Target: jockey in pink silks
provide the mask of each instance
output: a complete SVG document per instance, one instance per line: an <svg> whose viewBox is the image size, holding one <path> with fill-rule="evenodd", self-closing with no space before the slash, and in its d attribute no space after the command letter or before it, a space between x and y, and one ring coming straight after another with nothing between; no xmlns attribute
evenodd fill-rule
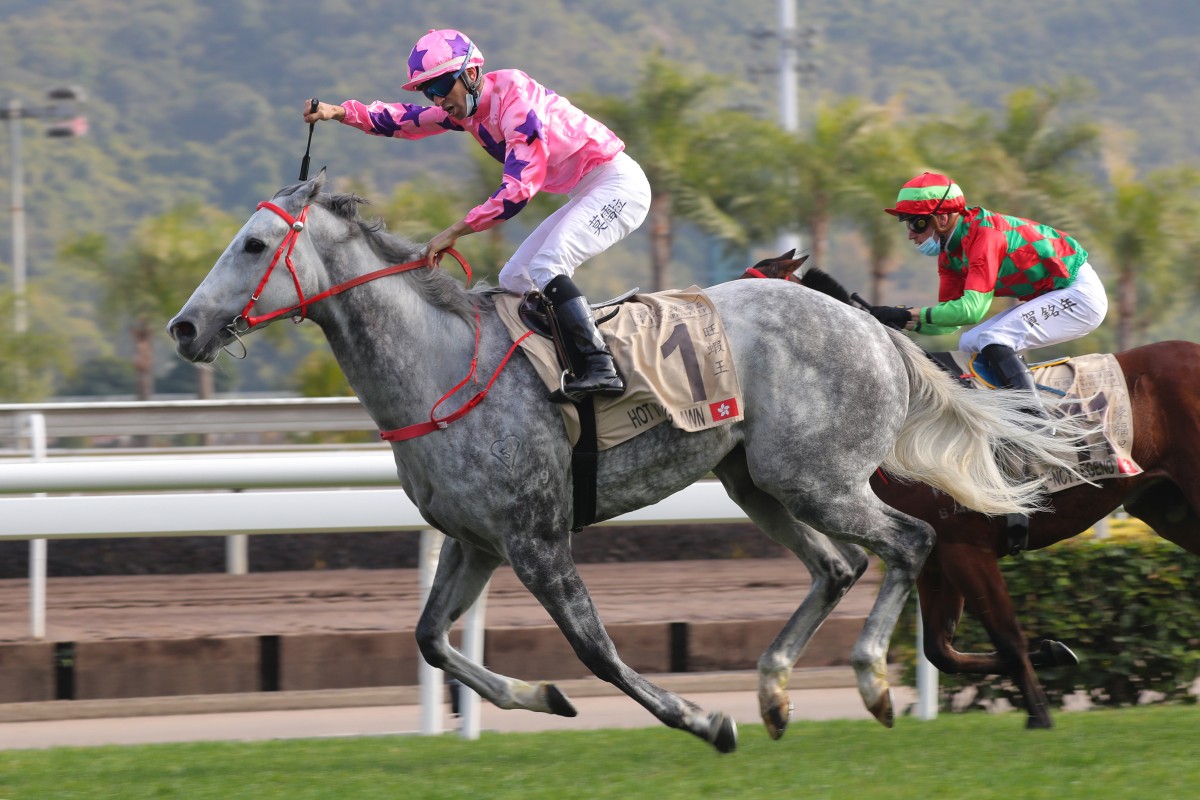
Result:
<svg viewBox="0 0 1200 800"><path fill-rule="evenodd" d="M608 249L640 226L650 207L650 186L640 166L624 152L624 144L612 131L518 69L483 73L484 56L477 46L459 30L431 30L417 42L407 60L408 80L402 89L421 92L433 106L399 103L346 101L339 105L305 103L304 122L332 119L374 135L414 140L451 131L467 132L504 167L500 188L456 223L430 239L425 251L431 268L439 254L465 235L485 230L517 215L538 191L566 194L570 201L542 222L518 248L499 273L500 287L515 293L539 290L551 301L560 328L570 336L586 363L586 369L563 387L567 396L576 401L586 395L619 396L626 388L585 298L570 277L588 259Z"/></svg>

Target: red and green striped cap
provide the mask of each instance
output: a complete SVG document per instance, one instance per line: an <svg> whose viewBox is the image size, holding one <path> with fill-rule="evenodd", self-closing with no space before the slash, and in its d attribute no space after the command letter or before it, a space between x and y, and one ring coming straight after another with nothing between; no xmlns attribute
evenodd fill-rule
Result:
<svg viewBox="0 0 1200 800"><path fill-rule="evenodd" d="M895 208L885 208L885 212L894 216L907 215L930 215L936 208L938 213L946 213L961 212L966 208L965 199L960 187L947 176L939 173L924 172L904 184L899 193Z"/></svg>

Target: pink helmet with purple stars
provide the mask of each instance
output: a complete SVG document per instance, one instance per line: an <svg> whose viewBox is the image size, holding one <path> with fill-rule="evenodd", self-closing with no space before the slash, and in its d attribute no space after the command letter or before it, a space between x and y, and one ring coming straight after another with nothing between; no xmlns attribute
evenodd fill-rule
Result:
<svg viewBox="0 0 1200 800"><path fill-rule="evenodd" d="M431 30L419 39L409 55L407 63L408 81L401 89L412 92L423 84L441 75L459 71L471 66L483 67L484 55L465 34L453 29Z"/></svg>

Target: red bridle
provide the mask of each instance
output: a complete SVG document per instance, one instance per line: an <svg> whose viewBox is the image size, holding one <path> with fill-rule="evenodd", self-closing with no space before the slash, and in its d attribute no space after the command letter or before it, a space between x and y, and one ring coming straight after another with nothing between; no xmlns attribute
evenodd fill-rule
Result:
<svg viewBox="0 0 1200 800"><path fill-rule="evenodd" d="M387 267L362 275L334 286L310 298L305 297L292 260L292 254L298 236L305 226L309 207L305 206L298 217L294 217L277 205L268 201L258 203L257 209L267 209L281 217L289 224L290 228L275 253L270 264L244 309L230 325L230 331L236 334L242 333L259 324L299 311L295 321L302 321L306 316L308 306L366 282L426 266L426 260L420 259ZM252 316L251 312L281 257L292 276L299 303L258 316ZM458 252L452 248L444 251L455 259L465 271L468 286L472 278L470 266Z"/></svg>
<svg viewBox="0 0 1200 800"><path fill-rule="evenodd" d="M270 264L244 309L227 328L235 337L264 322L299 311L294 321L301 322L305 317L308 306L364 283L388 276L427 266L424 258L379 269L338 284L310 298L306 298L292 260L292 254L298 234L304 229L308 211L307 204L297 218L271 202L264 201L258 204L257 209L268 209L285 220L290 228L274 255ZM468 374L433 405L428 421L411 425L398 429L381 431L380 438L386 441L402 441L420 436L435 430L443 429L481 403L521 342L533 332L528 331L513 343L484 388L466 401L459 409L443 417L435 416L438 407L469 382L474 381L478 358L481 322L480 313L475 308L474 352ZM252 316L251 312L281 257L291 274L299 303L258 316ZM462 266L468 286L472 278L472 271L465 258L451 247L443 252L452 256ZM239 328L239 321L245 326Z"/></svg>

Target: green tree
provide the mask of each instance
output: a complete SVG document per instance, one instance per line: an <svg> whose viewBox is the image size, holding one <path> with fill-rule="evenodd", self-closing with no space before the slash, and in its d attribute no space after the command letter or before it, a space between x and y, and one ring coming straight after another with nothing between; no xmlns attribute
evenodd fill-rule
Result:
<svg viewBox="0 0 1200 800"><path fill-rule="evenodd" d="M1200 209L1200 173L1193 169L1155 171L1140 181L1129 164L1114 163L1111 170L1110 186L1090 212L1094 238L1110 258L1108 272L1116 275L1116 349L1125 350L1138 344L1149 325L1159 320L1186 296L1179 291L1181 268L1192 264L1200 246L1200 237L1193 224Z"/></svg>
<svg viewBox="0 0 1200 800"><path fill-rule="evenodd" d="M860 98L851 97L832 103L821 103L816 110L812 129L796 135L787 155L793 212L800 224L808 230L812 264L823 266L831 229L836 220L848 216L858 218L862 213L862 197L873 190L862 183L872 168L878 168L877 160L888 145L888 137L893 136L895 109L869 103Z"/></svg>
<svg viewBox="0 0 1200 800"><path fill-rule="evenodd" d="M85 272L98 281L104 307L111 312L111 322L125 325L133 344L133 364L138 376L135 393L137 399L148 400L154 394L155 344L161 337L164 324L182 305L214 264L236 232L239 225L223 212L193 203L187 203L156 217L146 219L137 227L130 243L120 250L115 250L108 239L98 234L85 235L69 244L63 252ZM202 375L200 396L212 396L211 375Z"/></svg>
<svg viewBox="0 0 1200 800"><path fill-rule="evenodd" d="M697 131L693 144L682 163L683 171L687 178L676 193L676 207L680 214L728 248L743 250L756 243L768 240L794 218L791 199L784 188L785 154L791 138L776 124L740 111L719 112L721 118Z"/></svg>
<svg viewBox="0 0 1200 800"><path fill-rule="evenodd" d="M858 230L866 245L869 261L868 268L870 279L868 295L872 304L883 304L884 285L895 269L897 251L907 243L903 234L898 232L895 218L882 211L894 203L898 188L916 172L917 160L910 131L903 123L903 109L897 96L885 105L860 109L859 114L874 118L871 122L856 129L857 134L850 148L854 173L846 175L838 192L837 208L841 218L847 220Z"/></svg>
<svg viewBox="0 0 1200 800"><path fill-rule="evenodd" d="M1093 123L1079 119L1070 110L1071 103L1089 94L1088 84L1079 80L1069 80L1056 87L1024 87L1007 95L1004 112L999 118L993 112L970 109L950 118L932 119L918 128L915 139L922 162L951 175L966 193L968 204L984 204L999 212L1038 220L1077 236L1085 236L1083 207L1096 190L1093 176L1099 164L1101 129Z"/></svg>
<svg viewBox="0 0 1200 800"><path fill-rule="evenodd" d="M33 402L44 399L52 394L56 375L70 370L72 354L69 336L54 322L64 317L53 296L39 291L40 282L32 281L26 285L26 305L29 323L27 331L19 334L8 330L0 335L0 397L6 402ZM12 324L15 306L15 298L12 291L0 291L0 319Z"/></svg>
<svg viewBox="0 0 1200 800"><path fill-rule="evenodd" d="M646 59L631 96L627 98L608 96L588 99L584 105L589 112L606 123L625 141L627 150L646 172L652 193L647 225L650 238L652 291L665 289L671 259L676 215L685 216L699 208L693 154L699 133L706 125L703 103L706 95L715 85L716 79L709 75L691 76L681 67L656 54Z"/></svg>

